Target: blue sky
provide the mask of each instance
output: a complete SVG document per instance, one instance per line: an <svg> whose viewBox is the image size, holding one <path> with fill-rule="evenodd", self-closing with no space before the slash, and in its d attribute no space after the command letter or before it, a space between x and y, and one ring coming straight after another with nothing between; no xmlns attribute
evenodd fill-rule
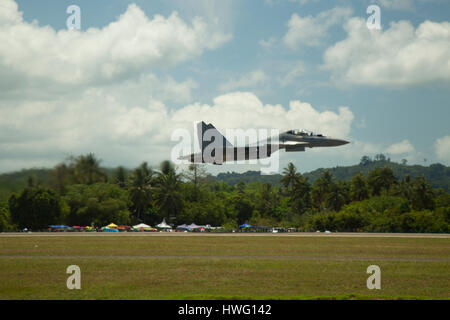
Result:
<svg viewBox="0 0 450 320"><path fill-rule="evenodd" d="M71 154L95 152L107 166L125 165L131 167L145 161L154 164L169 157L174 142L170 141L171 132L178 128L191 128L194 120L212 121L218 129L276 127L280 129L303 128L350 140L350 145L334 150L310 150L305 153L281 154L281 166L292 160L302 172L329 166L355 164L364 155L387 154L394 160L408 159L410 163L450 163L450 24L448 20L449 1L429 0L328 1L312 0L211 1L203 0L144 1L107 0L91 1L21 1L5 0L0 20L3 27L0 34L0 104L0 173L27 167L52 166ZM73 3L81 8L81 31L68 31L66 25L66 8ZM381 8L381 30L368 30L366 9L372 3ZM212 172L257 169L255 165L228 165L212 168Z"/></svg>

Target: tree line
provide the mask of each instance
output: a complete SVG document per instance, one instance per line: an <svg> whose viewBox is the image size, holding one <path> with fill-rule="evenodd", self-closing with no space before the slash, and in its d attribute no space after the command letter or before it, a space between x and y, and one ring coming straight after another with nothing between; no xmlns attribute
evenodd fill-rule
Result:
<svg viewBox="0 0 450 320"><path fill-rule="evenodd" d="M151 168L146 161L132 171L119 166L109 175L100 165L100 161L92 154L69 158L52 169L49 186L44 186L31 177L23 190L10 196L7 202L0 203L0 231L21 230L25 228L33 230L43 230L54 224L59 224L100 227L113 222L120 225L132 225L140 223L155 225L164 219L174 225L195 223L201 225L223 226L227 230L236 229L240 224L247 223L257 226L279 227L294 227L304 231L328 230L334 231L399 232L450 232L450 194L441 189L433 189L424 177L397 179L389 167L372 169L367 175L356 173L350 181L338 180L326 169L312 184L291 163L284 169L278 185L258 182L238 183L232 186L225 182L215 181L207 174L204 165L190 165L186 170L179 172L170 161L163 161L158 168Z"/></svg>

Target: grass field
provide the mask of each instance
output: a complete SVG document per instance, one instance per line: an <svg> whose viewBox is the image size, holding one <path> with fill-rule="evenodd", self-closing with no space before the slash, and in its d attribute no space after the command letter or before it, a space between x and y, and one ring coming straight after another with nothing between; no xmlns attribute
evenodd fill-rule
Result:
<svg viewBox="0 0 450 320"><path fill-rule="evenodd" d="M450 299L450 237L432 238L425 237L409 238L396 237L282 236L277 236L147 235L66 235L56 236L48 235L25 234L16 236L0 235L0 299L319 299ZM69 290L66 286L66 268L70 265L78 265L81 269L81 290ZM368 290L366 284L369 275L365 272L369 265L378 265L381 269L381 290Z"/></svg>

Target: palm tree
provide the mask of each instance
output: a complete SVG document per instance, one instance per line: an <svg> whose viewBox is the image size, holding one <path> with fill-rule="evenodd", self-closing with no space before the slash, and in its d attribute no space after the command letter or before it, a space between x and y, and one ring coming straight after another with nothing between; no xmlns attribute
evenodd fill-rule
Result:
<svg viewBox="0 0 450 320"><path fill-rule="evenodd" d="M147 166L149 165L145 162L133 171L133 172L128 182L128 186L130 193L130 198L133 204L134 211L135 215L138 219L142 219L143 215L148 209L152 202L152 186L154 173L152 169Z"/></svg>
<svg viewBox="0 0 450 320"><path fill-rule="evenodd" d="M369 173L367 181L372 191L372 195L376 196L380 195L384 189L387 193L391 187L397 184L397 180L396 179L391 168L385 167L383 168L377 168L373 170Z"/></svg>
<svg viewBox="0 0 450 320"><path fill-rule="evenodd" d="M75 183L74 176L74 170L73 165L67 164L63 162L55 166L52 170L50 175L51 179L51 187L55 190L61 195L65 194L67 190L67 185Z"/></svg>
<svg viewBox="0 0 450 320"><path fill-rule="evenodd" d="M352 201L361 201L367 199L369 195L369 191L367 185L367 184L361 172L357 172L352 178L351 182L350 183L350 196Z"/></svg>
<svg viewBox="0 0 450 320"><path fill-rule="evenodd" d="M86 155L82 155L75 159L74 170L75 178L78 183L83 184L88 184L88 185L99 182L106 182L107 178L106 174L100 167L100 160L96 159L95 155L91 153Z"/></svg>
<svg viewBox="0 0 450 320"><path fill-rule="evenodd" d="M154 197L155 203L159 209L170 222L171 217L176 217L181 210L182 206L182 198L180 190L181 182L181 175L176 173L176 171L173 166L169 161L164 161L161 165L161 170L155 180L155 190Z"/></svg>
<svg viewBox="0 0 450 320"><path fill-rule="evenodd" d="M292 192L296 183L301 179L301 174L297 173L296 168L293 163L289 163L287 167L288 168L285 168L283 172L283 176L280 180L280 182L284 187L286 191L290 194L292 194Z"/></svg>
<svg viewBox="0 0 450 320"><path fill-rule="evenodd" d="M325 170L319 178L315 182L312 188L311 193L311 199L314 206L319 209L323 209L327 206L325 202L327 197L330 193L335 183L331 174L328 170Z"/></svg>
<svg viewBox="0 0 450 320"><path fill-rule="evenodd" d="M300 214L306 213L304 212L311 207L310 193L311 187L307 179L300 175L299 174L299 179L294 182L292 195L290 200L290 204L295 213Z"/></svg>
<svg viewBox="0 0 450 320"><path fill-rule="evenodd" d="M125 168L121 166L118 166L114 173L113 183L117 184L118 185L122 188L125 188L126 186L126 179L127 173Z"/></svg>
<svg viewBox="0 0 450 320"><path fill-rule="evenodd" d="M205 179L207 177L207 173L205 168L203 165L195 164L190 164L187 171L183 174L183 177L193 184L194 188L193 200L198 202L199 197L201 184Z"/></svg>

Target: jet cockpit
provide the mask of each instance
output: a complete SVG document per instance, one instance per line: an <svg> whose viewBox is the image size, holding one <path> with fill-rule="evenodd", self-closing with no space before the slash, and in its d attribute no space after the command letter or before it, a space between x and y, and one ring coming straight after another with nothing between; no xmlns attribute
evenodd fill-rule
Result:
<svg viewBox="0 0 450 320"><path fill-rule="evenodd" d="M287 131L287 134L290 134L298 136L314 136L323 137L323 135L321 134L315 134L311 131L306 130L294 129L295 130L291 130Z"/></svg>

